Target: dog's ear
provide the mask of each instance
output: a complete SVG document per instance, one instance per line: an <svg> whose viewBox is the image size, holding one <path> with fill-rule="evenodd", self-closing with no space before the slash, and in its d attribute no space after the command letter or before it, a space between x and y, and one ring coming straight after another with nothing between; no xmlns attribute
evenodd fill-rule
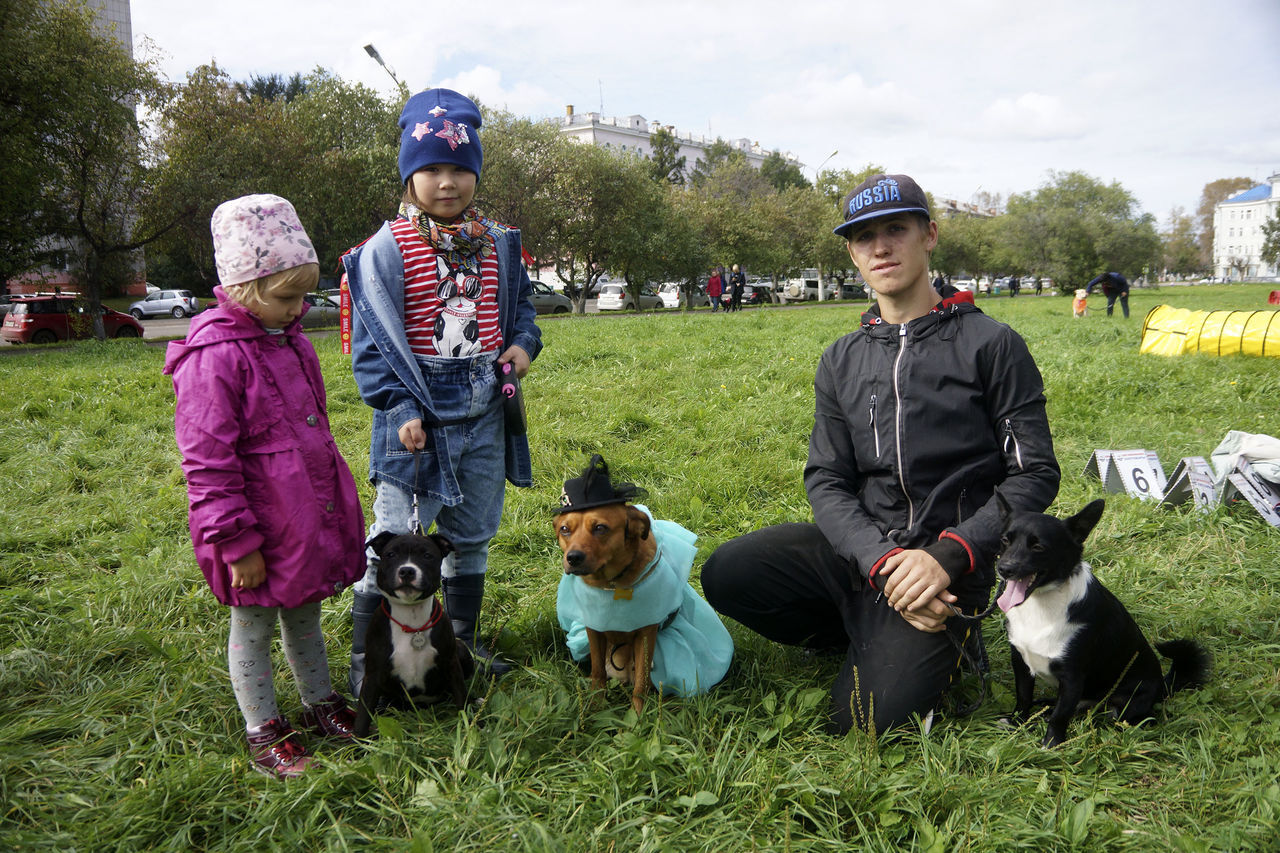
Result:
<svg viewBox="0 0 1280 853"><path fill-rule="evenodd" d="M626 539L631 540L640 540L647 539L650 533L651 523L648 515L635 507L628 505L627 510Z"/></svg>
<svg viewBox="0 0 1280 853"><path fill-rule="evenodd" d="M1076 514L1066 519L1065 523L1071 535L1076 542L1082 545L1101 517L1105 504L1104 499L1097 499L1087 505Z"/></svg>
<svg viewBox="0 0 1280 853"><path fill-rule="evenodd" d="M452 542L446 537L438 533L433 533L428 537L436 544L440 551L442 556L456 552L456 548Z"/></svg>
<svg viewBox="0 0 1280 853"><path fill-rule="evenodd" d="M367 547L371 548L380 558L388 541L397 535L389 531L382 531L374 537L370 539L366 542Z"/></svg>
<svg viewBox="0 0 1280 853"><path fill-rule="evenodd" d="M1007 501L1001 492L997 490L995 494L1001 522L1003 526L1007 528L1012 513L1012 509Z"/></svg>

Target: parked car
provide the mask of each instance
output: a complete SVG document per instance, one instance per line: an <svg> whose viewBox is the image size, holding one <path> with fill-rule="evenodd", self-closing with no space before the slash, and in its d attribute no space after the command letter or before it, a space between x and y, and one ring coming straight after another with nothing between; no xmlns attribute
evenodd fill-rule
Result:
<svg viewBox="0 0 1280 853"><path fill-rule="evenodd" d="M302 328L311 328L331 326L337 326L339 322L340 305L338 300L322 293L314 292L304 294L304 301L311 307L302 317Z"/></svg>
<svg viewBox="0 0 1280 853"><path fill-rule="evenodd" d="M682 284L674 282L665 282L659 288L659 294L662 299L664 307L671 308L680 308L685 306L686 292ZM704 289L700 286L694 290L691 308L710 306L710 301Z"/></svg>
<svg viewBox="0 0 1280 853"><path fill-rule="evenodd" d="M977 284L975 280L971 279L953 279L950 283L952 287L959 291L973 293L977 291Z"/></svg>
<svg viewBox="0 0 1280 853"><path fill-rule="evenodd" d="M600 287L597 305L599 310L633 310L637 307L629 289L624 284L608 283ZM653 287L647 284L640 287L639 309L645 311L658 309L663 307L663 301L661 297Z"/></svg>
<svg viewBox="0 0 1280 853"><path fill-rule="evenodd" d="M67 340L93 338L93 318L87 304L71 297L46 295L14 298L0 330L0 338L8 342L44 344ZM106 337L112 338L140 338L144 328L135 318L103 306L101 310Z"/></svg>
<svg viewBox="0 0 1280 853"><path fill-rule="evenodd" d="M570 313L573 309L572 300L540 281L532 281L532 301L538 314L559 314Z"/></svg>
<svg viewBox="0 0 1280 853"><path fill-rule="evenodd" d="M136 319L140 320L146 317L169 315L175 318L181 318L196 314L201 310L199 302L190 290L158 290L147 295L144 299L133 302L129 308L129 313Z"/></svg>
<svg viewBox="0 0 1280 853"><path fill-rule="evenodd" d="M839 299L868 299L868 293L863 283L855 281L847 281L839 286Z"/></svg>
<svg viewBox="0 0 1280 853"><path fill-rule="evenodd" d="M814 269L806 269L801 271L799 277L790 279L782 282L778 292L779 300L783 302L810 301L816 301L819 297L819 284L818 271ZM823 286L823 299L833 299L840 298L839 287L835 282L828 280Z"/></svg>
<svg viewBox="0 0 1280 853"><path fill-rule="evenodd" d="M772 301L770 295L770 285L768 282L760 281L758 282L748 282L744 287L741 303L743 305L761 305L768 304Z"/></svg>

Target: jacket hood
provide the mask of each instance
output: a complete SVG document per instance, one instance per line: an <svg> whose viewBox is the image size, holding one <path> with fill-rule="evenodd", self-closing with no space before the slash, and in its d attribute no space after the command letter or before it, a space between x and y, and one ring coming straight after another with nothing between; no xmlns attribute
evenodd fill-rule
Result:
<svg viewBox="0 0 1280 853"><path fill-rule="evenodd" d="M269 333L254 314L228 297L222 287L218 286L213 290L219 304L196 315L191 322L186 339L170 342L167 347L163 373L167 375L173 373L184 359L196 350L214 344L237 340L245 340L266 337ZM283 329L283 334L293 336L301 333L301 323L299 317ZM303 304L303 315L309 309L309 305Z"/></svg>
<svg viewBox="0 0 1280 853"><path fill-rule="evenodd" d="M937 327L940 323L958 315L976 312L983 313L975 304L960 296L960 292L949 285L944 285L939 291L942 298L926 315L908 322L913 325L913 334L921 334ZM863 330L870 333L878 329L883 330L882 334L887 336L887 329L893 325L883 320L878 303L874 303L861 317L861 325Z"/></svg>

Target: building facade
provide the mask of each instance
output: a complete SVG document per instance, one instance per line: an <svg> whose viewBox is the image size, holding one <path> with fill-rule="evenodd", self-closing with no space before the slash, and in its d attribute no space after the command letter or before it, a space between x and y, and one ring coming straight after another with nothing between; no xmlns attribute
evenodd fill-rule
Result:
<svg viewBox="0 0 1280 853"><path fill-rule="evenodd" d="M1280 211L1280 172L1276 172L1265 182L1222 201L1215 206L1213 223L1214 229L1213 260L1214 275L1225 280L1265 279L1277 277L1280 273L1276 264L1269 263L1260 257L1264 238L1262 226Z"/></svg>
<svg viewBox="0 0 1280 853"><path fill-rule="evenodd" d="M548 121L558 127L561 135L581 144L594 145L614 152L648 158L652 156L651 134L664 125L648 121L642 116L610 117L594 112L577 114L572 105L567 105L564 117L553 118ZM685 157L687 175L705 155L706 149L718 139L677 130L668 125L664 127L679 143L679 156ZM724 140L734 150L740 152L754 167L759 168L772 151L746 138ZM803 166L791 153L781 153L784 159L798 167Z"/></svg>

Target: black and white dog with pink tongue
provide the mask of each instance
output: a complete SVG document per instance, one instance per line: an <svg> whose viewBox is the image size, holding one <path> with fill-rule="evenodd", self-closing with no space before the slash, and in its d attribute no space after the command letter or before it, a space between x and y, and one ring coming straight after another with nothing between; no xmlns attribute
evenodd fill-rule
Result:
<svg viewBox="0 0 1280 853"><path fill-rule="evenodd" d="M1037 677L1057 686L1058 694L1049 715L1042 746L1054 746L1066 739L1066 728L1077 711L1103 702L1116 719L1135 725L1151 717L1156 704L1176 690L1203 685L1209 673L1210 657L1200 644L1186 638L1159 643L1156 648L1173 663L1164 675L1158 658L1126 607L1093 575L1090 564L1082 560L1084 542L1102 515L1105 501L1097 499L1066 520L1044 514L1012 510L1001 494L997 496L1003 525L1002 550L996 566L1003 588L997 603L1006 616L1016 694L1015 719L1021 722L1030 717L1034 682Z"/></svg>

